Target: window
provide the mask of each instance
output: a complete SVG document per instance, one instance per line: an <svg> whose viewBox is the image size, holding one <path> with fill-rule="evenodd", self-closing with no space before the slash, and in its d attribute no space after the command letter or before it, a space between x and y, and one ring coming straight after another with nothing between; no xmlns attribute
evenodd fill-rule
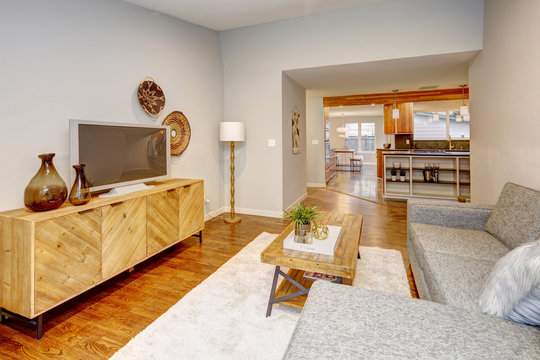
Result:
<svg viewBox="0 0 540 360"><path fill-rule="evenodd" d="M446 121L446 111L444 112L438 112L439 116L439 120L434 119L435 112L419 112L414 114L414 140L447 140Z"/></svg>
<svg viewBox="0 0 540 360"><path fill-rule="evenodd" d="M345 134L345 144L346 148L357 151L359 150L358 145L358 123L346 123L345 126L347 128L347 132Z"/></svg>
<svg viewBox="0 0 540 360"><path fill-rule="evenodd" d="M375 123L361 123L361 151L368 152L374 152L375 150Z"/></svg>
<svg viewBox="0 0 540 360"><path fill-rule="evenodd" d="M438 140L461 139L470 139L470 122L465 119L459 122L455 120L459 113L459 109L462 104L462 100L448 100L444 101L420 102L414 102L414 140ZM439 114L439 122L434 117L435 114Z"/></svg>
<svg viewBox="0 0 540 360"><path fill-rule="evenodd" d="M456 115L460 114L457 112L450 112L449 120L449 134L451 139L470 139L470 129L469 122L462 121L458 122L456 120Z"/></svg>

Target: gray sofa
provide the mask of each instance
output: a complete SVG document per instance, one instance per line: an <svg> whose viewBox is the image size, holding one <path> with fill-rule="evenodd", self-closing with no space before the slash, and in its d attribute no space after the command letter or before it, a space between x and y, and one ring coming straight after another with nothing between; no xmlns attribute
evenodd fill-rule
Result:
<svg viewBox="0 0 540 360"><path fill-rule="evenodd" d="M318 281L313 285L284 359L384 359L407 358L442 359L540 359L540 329L489 316L480 312L478 298L490 273L498 259L523 242L536 240L540 234L540 192L509 183L504 188L496 207L429 200L408 200L408 252L414 277L421 300L408 298ZM493 211L497 215L490 217Z"/></svg>

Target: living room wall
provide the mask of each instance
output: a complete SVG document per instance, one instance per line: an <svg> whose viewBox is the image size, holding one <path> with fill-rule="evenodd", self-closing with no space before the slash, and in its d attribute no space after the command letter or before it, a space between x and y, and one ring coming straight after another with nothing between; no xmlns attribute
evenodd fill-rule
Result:
<svg viewBox="0 0 540 360"><path fill-rule="evenodd" d="M223 168L218 133L218 123L223 119L223 76L217 32L194 25L117 0L26 0L22 1L4 1L0 13L0 31L3 35L0 97L3 105L0 111L0 150L4 155L0 188L0 210L23 207L23 190L40 165L37 153L56 152L55 164L61 176L70 188L70 174L73 170L69 161L69 119L82 119L147 124L161 124L167 114L175 110L182 111L190 121L192 135L190 144L182 157L172 159L172 177L204 178L206 197L210 199L206 212L211 212L223 206ZM141 109L136 96L137 86L146 76L152 76L164 91L166 98L165 109L157 119L149 116Z"/></svg>
<svg viewBox="0 0 540 360"><path fill-rule="evenodd" d="M469 71L471 98L471 130L472 202L494 204L505 182L509 181L540 190L540 121L537 109L540 99L540 90L538 83L540 76L540 24L537 18L540 13L540 2L536 0L489 0L485 2L484 27L484 47L472 64Z"/></svg>
<svg viewBox="0 0 540 360"><path fill-rule="evenodd" d="M325 159L324 118L323 97L310 97L307 93L306 106L306 117L309 121L306 125L307 169L307 187L325 187ZM317 140L319 144L313 144L312 140Z"/></svg>
<svg viewBox="0 0 540 360"><path fill-rule="evenodd" d="M225 119L245 122L247 126L246 157L264 159L264 165L257 161L247 161L242 173L237 178L237 207L245 209L256 209L258 214L280 214L283 201L282 177L283 171L283 143L290 140L282 136L282 71L286 70L418 56L478 50L482 47L483 0L401 0L362 6L355 8L220 32L220 42L222 53L225 84ZM269 148L266 141L270 138L277 139L277 148ZM459 18L459 26L455 25Z"/></svg>
<svg viewBox="0 0 540 360"><path fill-rule="evenodd" d="M283 151L283 175L282 179L283 197L282 209L286 209L291 205L298 201L303 199L306 195L307 163L306 145L308 140L306 137L306 90L284 73L282 75L282 125ZM300 114L299 118L300 142L299 152L293 154L292 131L292 119L293 111Z"/></svg>

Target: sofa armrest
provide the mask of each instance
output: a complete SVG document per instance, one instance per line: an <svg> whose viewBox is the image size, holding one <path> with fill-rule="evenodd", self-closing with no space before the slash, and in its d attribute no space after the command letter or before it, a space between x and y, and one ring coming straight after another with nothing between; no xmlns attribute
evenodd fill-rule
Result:
<svg viewBox="0 0 540 360"><path fill-rule="evenodd" d="M409 199L407 205L408 209L407 214L407 224L412 223L421 223L442 226L474 230L483 230L494 206L492 205L483 205L445 201L429 200Z"/></svg>

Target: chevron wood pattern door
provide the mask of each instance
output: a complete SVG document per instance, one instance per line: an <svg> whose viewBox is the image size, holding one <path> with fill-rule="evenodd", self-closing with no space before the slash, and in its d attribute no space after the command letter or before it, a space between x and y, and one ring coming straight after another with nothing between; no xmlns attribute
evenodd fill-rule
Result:
<svg viewBox="0 0 540 360"><path fill-rule="evenodd" d="M204 190L203 183L199 182L178 189L179 193L180 221L179 229L180 235L180 239L184 239L196 233L204 228Z"/></svg>
<svg viewBox="0 0 540 360"><path fill-rule="evenodd" d="M141 260L146 257L146 196L114 204L102 206L102 269L103 277L107 278L127 269Z"/></svg>
<svg viewBox="0 0 540 360"><path fill-rule="evenodd" d="M101 209L94 209L35 223L35 313L37 314L49 309L64 300L78 294L102 280L101 267Z"/></svg>
<svg viewBox="0 0 540 360"><path fill-rule="evenodd" d="M179 240L179 189L172 189L170 190L147 196L147 257L174 243Z"/></svg>

